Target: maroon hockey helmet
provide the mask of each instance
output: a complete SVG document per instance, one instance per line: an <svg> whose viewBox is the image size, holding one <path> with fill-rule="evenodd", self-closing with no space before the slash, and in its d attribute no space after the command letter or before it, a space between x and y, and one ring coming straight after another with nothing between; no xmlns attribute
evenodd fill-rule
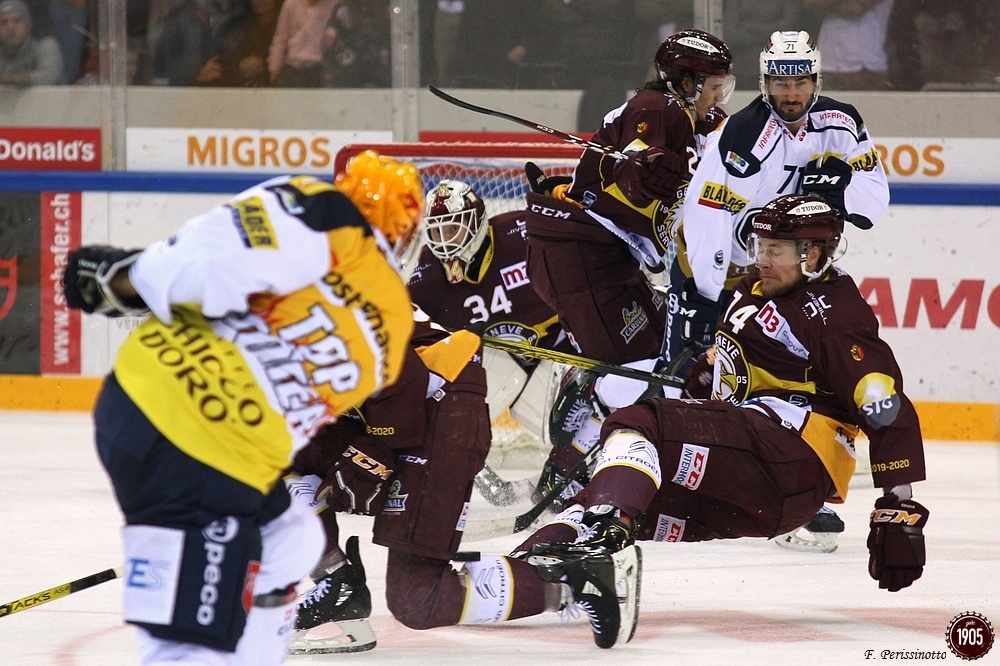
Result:
<svg viewBox="0 0 1000 666"><path fill-rule="evenodd" d="M800 241L798 246L803 273L811 280L817 279L826 271L837 257L844 226L836 211L822 199L816 196L787 195L771 200L751 221L751 237L747 247L748 257L755 262L760 253L759 238ZM805 270L805 255L814 243L823 249L826 261L820 270L812 273Z"/></svg>
<svg viewBox="0 0 1000 666"><path fill-rule="evenodd" d="M467 183L454 180L443 180L427 194L424 227L426 242L432 253L443 265L450 283L459 283L465 276L465 268L482 245L488 231L484 202Z"/></svg>
<svg viewBox="0 0 1000 666"><path fill-rule="evenodd" d="M709 33L698 30L684 30L672 35L662 42L654 57L654 64L661 80L675 81L686 70L694 73L709 76L726 76L732 73L732 57L728 48L722 40Z"/></svg>

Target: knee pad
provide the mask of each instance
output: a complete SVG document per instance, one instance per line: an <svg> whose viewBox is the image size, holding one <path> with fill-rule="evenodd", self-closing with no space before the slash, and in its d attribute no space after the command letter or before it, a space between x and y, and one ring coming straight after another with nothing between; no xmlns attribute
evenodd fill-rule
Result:
<svg viewBox="0 0 1000 666"><path fill-rule="evenodd" d="M514 599L514 574L506 557L483 553L478 561L466 562L461 572L466 590L465 600L459 624L490 624L503 622L510 618Z"/></svg>
<svg viewBox="0 0 1000 666"><path fill-rule="evenodd" d="M241 636L252 601L254 580L261 565L261 531L252 519L226 516L203 527L177 529L146 525L129 525L122 529L126 568L124 579L124 619L143 628L155 638L201 645L226 652L233 652Z"/></svg>

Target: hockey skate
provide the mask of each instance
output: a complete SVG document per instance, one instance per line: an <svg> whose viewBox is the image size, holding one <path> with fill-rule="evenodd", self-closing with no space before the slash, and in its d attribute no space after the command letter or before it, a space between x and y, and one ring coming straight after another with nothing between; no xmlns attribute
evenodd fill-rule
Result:
<svg viewBox="0 0 1000 666"><path fill-rule="evenodd" d="M346 561L335 570L325 570L298 606L295 633L289 650L289 654L314 654L359 652L373 649L376 645L376 637L367 619L371 613L371 596L366 584L366 574L360 559L358 536L351 536L346 543Z"/></svg>
<svg viewBox="0 0 1000 666"><path fill-rule="evenodd" d="M547 460L543 467L538 480L534 488L531 492L531 500L536 504L540 503L550 492L564 480L564 476L551 460ZM586 484L577 479L569 482L561 493L552 502L550 506L551 512L558 514L566 507L566 502L582 490ZM590 481L584 477L583 481Z"/></svg>
<svg viewBox="0 0 1000 666"><path fill-rule="evenodd" d="M837 550L838 544L838 535L845 530L845 524L834 511L823 505L810 522L794 531L775 537L775 543L781 547L800 552L831 553Z"/></svg>
<svg viewBox="0 0 1000 666"><path fill-rule="evenodd" d="M612 505L604 504L591 507L585 511L581 520L582 532L575 543L593 546L599 546L607 549L611 553L616 553L626 548L634 543L636 527L641 518L634 520Z"/></svg>

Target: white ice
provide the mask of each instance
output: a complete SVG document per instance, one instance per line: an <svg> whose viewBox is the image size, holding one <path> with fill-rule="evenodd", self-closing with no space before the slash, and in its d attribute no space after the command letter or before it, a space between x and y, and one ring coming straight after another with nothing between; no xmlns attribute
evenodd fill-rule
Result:
<svg viewBox="0 0 1000 666"><path fill-rule="evenodd" d="M344 517L342 535L359 534L375 606L371 620L379 642L371 653L290 657L287 664L378 664L432 666L630 664L663 666L705 664L857 664L878 662L882 651L943 651L955 662L944 641L948 622L960 612L975 611L1000 624L1000 445L993 443L927 442L928 480L915 485L915 498L931 510L926 533L928 563L922 578L910 588L893 594L879 589L866 572L868 516L877 491L857 475L847 503L837 509L848 526L833 554L794 553L761 539L695 544L643 544L644 566L639 626L633 642L605 651L595 647L584 619L564 623L553 614L487 627L458 627L416 632L392 620L384 604L385 549L370 544L370 518ZM0 411L0 603L5 603L119 564L121 517L94 450L89 415ZM122 624L119 613L121 582L116 580L0 619L0 663L28 666L115 666L138 663L132 629ZM516 535L469 545L469 549L504 553L520 541ZM1000 663L1000 644L978 663Z"/></svg>

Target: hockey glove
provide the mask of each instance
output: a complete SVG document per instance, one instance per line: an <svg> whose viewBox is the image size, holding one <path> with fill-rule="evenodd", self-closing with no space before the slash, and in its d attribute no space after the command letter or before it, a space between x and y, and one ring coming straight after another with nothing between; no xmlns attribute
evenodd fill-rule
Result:
<svg viewBox="0 0 1000 666"><path fill-rule="evenodd" d="M842 220L846 219L848 214L845 205L844 191L850 182L853 172L852 167L846 162L838 158L830 156L820 162L820 159L814 160L807 165L802 174L802 194L821 197L836 211Z"/></svg>
<svg viewBox="0 0 1000 666"><path fill-rule="evenodd" d="M693 279L687 278L680 299L678 316L680 317L681 337L684 347L694 346L697 353L704 352L714 344L716 330L721 312L718 302L710 300L698 292Z"/></svg>
<svg viewBox="0 0 1000 666"><path fill-rule="evenodd" d="M714 378L713 362L711 350L697 357L687 374L683 391L683 396L687 398L707 400L711 398Z"/></svg>
<svg viewBox="0 0 1000 666"><path fill-rule="evenodd" d="M688 162L686 157L659 147L651 147L617 164L614 171L615 182L630 201L636 202L652 199L662 199L674 196L678 187L690 177Z"/></svg>
<svg viewBox="0 0 1000 666"><path fill-rule="evenodd" d="M559 185L567 185L572 182L572 178L568 176L557 176L547 177L540 167L532 162L525 163L525 174L532 192L547 196L551 196L554 189Z"/></svg>
<svg viewBox="0 0 1000 666"><path fill-rule="evenodd" d="M63 289L67 304L70 308L82 310L87 313L103 314L109 317L132 316L143 316L150 312L140 297L122 298L112 290L111 281L120 271L127 270L136 261L141 250L126 250L108 246L94 245L80 247L69 254L63 278Z"/></svg>
<svg viewBox="0 0 1000 666"><path fill-rule="evenodd" d="M913 500L901 500L894 494L889 493L875 501L875 510L871 513L870 530L867 545L870 555L868 568L870 576L879 582L879 588L894 592L909 586L922 575L922 570L925 563L925 550L923 530L929 515L928 509Z"/></svg>
<svg viewBox="0 0 1000 666"><path fill-rule="evenodd" d="M333 511L364 515L377 515L382 509L392 482L396 457L390 449L370 437L356 437L348 439L350 443L340 444L342 451L327 471L322 482L316 492L316 501L325 501Z"/></svg>

